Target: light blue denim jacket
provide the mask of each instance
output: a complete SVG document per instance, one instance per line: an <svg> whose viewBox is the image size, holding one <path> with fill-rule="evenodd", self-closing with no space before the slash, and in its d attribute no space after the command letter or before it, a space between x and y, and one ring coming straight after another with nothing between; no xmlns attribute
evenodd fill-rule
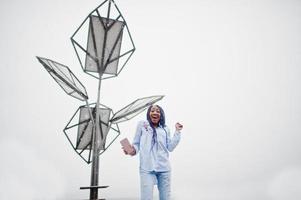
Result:
<svg viewBox="0 0 301 200"><path fill-rule="evenodd" d="M133 146L136 150L136 154L140 153L140 171L145 172L149 172L153 171L158 172L163 172L170 171L171 169L169 161L169 152L173 151L178 144L180 140L181 136L180 132L176 131L172 138L170 136L170 132L168 127L164 127L164 128L160 126L156 128L157 136L157 142L154 144L152 143L153 131L148 121L142 121L138 123L135 135L133 141Z"/></svg>

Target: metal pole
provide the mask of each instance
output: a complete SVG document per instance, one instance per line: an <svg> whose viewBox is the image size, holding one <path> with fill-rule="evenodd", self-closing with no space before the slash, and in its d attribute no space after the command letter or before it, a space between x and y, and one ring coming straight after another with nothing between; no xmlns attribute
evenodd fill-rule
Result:
<svg viewBox="0 0 301 200"><path fill-rule="evenodd" d="M101 85L101 79L99 79L98 93L96 107L96 116L95 125L93 130L92 147L92 157L91 176L91 186L98 186L99 170L99 158L100 146L100 142L99 135L100 137L99 110L100 93ZM98 188L91 188L90 191L90 200L97 200L98 198Z"/></svg>
<svg viewBox="0 0 301 200"><path fill-rule="evenodd" d="M101 79L105 69L104 64L105 51L107 36L107 28L110 14L111 0L109 0L108 10L107 14L107 18L105 26L104 40L101 59L101 63L98 62L98 60L97 60L97 64L99 76L98 95L97 97L96 110L95 130L93 138L93 145L94 145L92 157L91 180L91 186L98 186L99 170L99 161L100 143L99 136L102 136L101 131L99 115L100 94L101 84ZM90 193L90 200L97 200L98 198L98 188L91 188ZM95 52L97 56L97 48L95 42L95 36L93 36L94 41ZM93 25L91 20L91 26L93 29ZM94 31L92 29L92 35L94 35ZM103 139L105 138L100 138Z"/></svg>

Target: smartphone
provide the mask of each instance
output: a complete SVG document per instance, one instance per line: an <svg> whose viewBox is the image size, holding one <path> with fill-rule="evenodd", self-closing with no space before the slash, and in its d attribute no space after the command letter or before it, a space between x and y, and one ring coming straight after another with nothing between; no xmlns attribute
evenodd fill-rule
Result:
<svg viewBox="0 0 301 200"><path fill-rule="evenodd" d="M125 138L120 141L120 142L124 150L128 153L130 153L132 151L132 147L128 139L126 138Z"/></svg>

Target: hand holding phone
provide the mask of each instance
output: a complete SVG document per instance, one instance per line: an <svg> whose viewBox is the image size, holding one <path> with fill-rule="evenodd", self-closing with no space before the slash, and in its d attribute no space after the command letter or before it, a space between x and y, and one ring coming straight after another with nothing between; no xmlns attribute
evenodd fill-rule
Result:
<svg viewBox="0 0 301 200"><path fill-rule="evenodd" d="M135 155L135 150L130 143L127 138L124 138L124 139L120 141L120 142L122 146L123 151L124 149L125 154L134 155Z"/></svg>

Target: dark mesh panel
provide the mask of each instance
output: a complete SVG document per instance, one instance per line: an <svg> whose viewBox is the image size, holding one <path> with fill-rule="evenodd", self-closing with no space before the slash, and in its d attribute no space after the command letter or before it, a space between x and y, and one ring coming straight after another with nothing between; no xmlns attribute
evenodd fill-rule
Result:
<svg viewBox="0 0 301 200"><path fill-rule="evenodd" d="M118 66L118 57L120 53L121 44L123 27L125 26L123 22L111 19L108 20L109 22L108 26L106 24L107 18L101 18L92 15L90 19L87 49L88 55L87 53L85 65L85 70L92 72L98 72L98 67L105 66L100 69L101 74L105 73L106 74L117 74ZM104 45L105 31L104 27L110 27L108 31L106 37L106 41ZM114 59L115 57L115 61L109 62Z"/></svg>
<svg viewBox="0 0 301 200"><path fill-rule="evenodd" d="M83 101L88 99L88 97L85 88L81 83L75 76L67 66L61 64L51 60L44 58L37 57L40 62L45 68L48 72L61 87L66 93L78 99Z"/></svg>
<svg viewBox="0 0 301 200"><path fill-rule="evenodd" d="M70 95L74 90L65 84L65 82L64 82L56 76L51 72L49 72L55 80L61 87L66 93Z"/></svg>
<svg viewBox="0 0 301 200"><path fill-rule="evenodd" d="M98 68L102 67L101 66L102 58L102 51L104 39L104 28L100 23L97 27L95 24L97 23L92 23L94 17L93 17L91 18L90 19L89 28L88 39L87 48L87 52L85 66L85 70L92 72L98 72Z"/></svg>
<svg viewBox="0 0 301 200"><path fill-rule="evenodd" d="M121 122L124 121L129 120L136 116L148 108L149 105L150 105L152 104L148 104L148 105L147 105L143 108L140 109L135 112L132 113L125 116L124 117L124 118L117 121Z"/></svg>
<svg viewBox="0 0 301 200"><path fill-rule="evenodd" d="M84 93L84 95L88 96L85 88L82 84L76 77L72 77L73 82L76 88L78 88L80 92Z"/></svg>
<svg viewBox="0 0 301 200"><path fill-rule="evenodd" d="M103 136L103 140L100 141L101 149L104 149L106 141L106 138L108 134L109 128L109 124L108 124L109 122L111 110L107 109L100 109L100 115L101 125Z"/></svg>
<svg viewBox="0 0 301 200"><path fill-rule="evenodd" d="M81 107L80 109L80 113L78 129L77 145L76 146L77 149L82 149L89 148L87 145L91 143L92 139L92 133L93 129L92 122L90 119L89 111L87 107ZM103 108L99 108L99 113L100 119L99 123L101 128L101 133L97 132L99 140L100 148L101 150L104 149L106 139L109 129L109 121L111 110L109 109Z"/></svg>
<svg viewBox="0 0 301 200"><path fill-rule="evenodd" d="M117 74L118 60L119 55L120 57L120 51L122 38L123 28L124 25L123 22L115 21L114 25L112 19L112 24L108 32L108 35L111 36L107 38L107 43L109 44L109 48L106 48L105 55L105 64L107 65L106 68L105 73L108 74ZM111 63L112 60L116 60L112 62Z"/></svg>
<svg viewBox="0 0 301 200"><path fill-rule="evenodd" d="M73 79L69 69L66 67L57 63L52 62L48 62L53 66L53 70L59 75L66 80L71 81L69 82L74 82L72 81Z"/></svg>
<svg viewBox="0 0 301 200"><path fill-rule="evenodd" d="M76 149L83 149L87 148L87 145L91 143L92 139L92 137L93 125L90 117L88 108L86 107L81 107L80 109L80 113L78 129L78 133Z"/></svg>
<svg viewBox="0 0 301 200"><path fill-rule="evenodd" d="M75 98L80 99L82 99L82 96L77 93L78 92L73 91L69 94Z"/></svg>
<svg viewBox="0 0 301 200"><path fill-rule="evenodd" d="M112 117L111 122L113 123L117 123L128 120L140 113L149 106L162 99L164 97L162 96L150 96L152 97L147 97L139 99L138 99L127 106L119 111Z"/></svg>
<svg viewBox="0 0 301 200"><path fill-rule="evenodd" d="M110 130L108 136L107 134L105 145L105 149L106 149L113 143L115 139L119 136L120 132L119 128L117 124L111 124Z"/></svg>

